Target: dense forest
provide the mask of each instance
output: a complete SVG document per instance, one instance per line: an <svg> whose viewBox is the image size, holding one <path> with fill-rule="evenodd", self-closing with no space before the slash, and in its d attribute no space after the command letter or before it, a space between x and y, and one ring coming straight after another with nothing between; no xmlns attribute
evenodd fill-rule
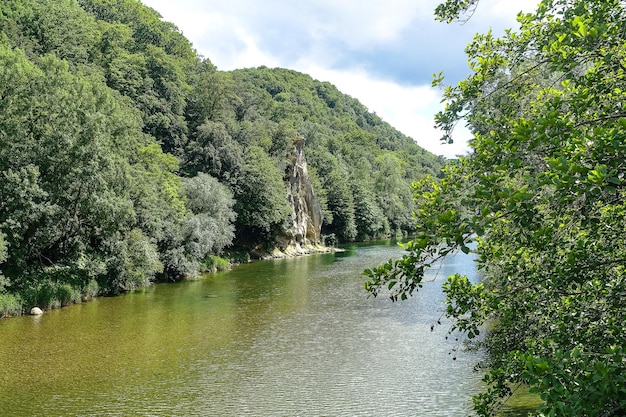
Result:
<svg viewBox="0 0 626 417"><path fill-rule="evenodd" d="M223 72L197 53L178 29L137 0L3 0L0 4L0 316L18 314L33 306L48 308L74 302L100 294L113 294L142 287L156 280L177 280L194 276L220 262L231 252L245 252L255 248L270 249L286 224L290 213L284 179L286 162L296 138L303 138L312 183L323 212L322 235L334 242L364 240L412 232L414 203L410 183L425 176L438 174L444 159L429 153L330 84L290 70L262 68Z"/></svg>
<svg viewBox="0 0 626 417"><path fill-rule="evenodd" d="M394 300L407 298L423 285L424 272L452 251L475 252L482 279L475 283L458 274L450 276L444 285L451 336L489 353L483 365L485 391L474 398L475 411L482 416L495 416L514 392L527 389L541 399L539 407L527 411L536 416L622 417L626 415L626 205L626 14L623 0L543 0L534 12L517 16L521 28L498 37L490 33L476 35L466 50L473 73L466 79L445 89L446 108L435 117L438 125L448 133L460 122L467 122L472 131L471 154L449 165L440 181L425 180L416 185L418 230L404 257L366 271L368 290L373 294L387 294ZM477 0L447 0L436 9L440 19L448 22L469 18L476 8ZM439 75L434 83L445 82Z"/></svg>

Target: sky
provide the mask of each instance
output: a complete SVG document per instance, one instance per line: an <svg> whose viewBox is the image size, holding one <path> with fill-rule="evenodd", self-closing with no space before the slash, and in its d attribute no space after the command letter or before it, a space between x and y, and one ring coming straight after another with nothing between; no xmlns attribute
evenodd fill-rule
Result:
<svg viewBox="0 0 626 417"><path fill-rule="evenodd" d="M207 58L220 70L265 66L288 68L305 73L318 80L331 82L342 92L356 98L371 111L426 149L438 155L453 157L467 153L468 131L462 127L455 131L453 145L440 144L441 133L434 128L434 114L443 109L441 89L431 87L433 73L443 72L447 84L455 84L470 74L463 48L472 40L474 34L491 30L496 34L502 34L506 28L519 28L515 19L518 11L532 12L539 0L481 0L473 16L468 22L447 24L435 21L433 11L440 0L140 0L145 4L158 11L165 20L174 23L192 43L197 52Z"/></svg>

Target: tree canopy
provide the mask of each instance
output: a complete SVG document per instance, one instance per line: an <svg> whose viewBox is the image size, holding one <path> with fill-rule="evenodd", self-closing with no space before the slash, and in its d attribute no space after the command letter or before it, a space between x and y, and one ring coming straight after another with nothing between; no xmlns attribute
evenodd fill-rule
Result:
<svg viewBox="0 0 626 417"><path fill-rule="evenodd" d="M621 1L543 0L534 13L519 15L520 29L496 38L489 33L476 36L466 50L474 74L445 90L446 108L436 116L437 124L449 133L457 123L467 123L473 133L470 155L450 165L441 181L421 181L414 186L418 200L417 237L406 245L407 255L367 271L366 288L375 295L388 291L392 299L404 299L420 288L425 271L453 250L470 251L475 244L482 280L477 284L458 274L449 277L443 288L447 296L447 316L452 319L452 331L458 331L489 354L485 379L487 390L474 399L478 415L496 415L499 405L520 385L528 386L544 400L535 415L558 416L623 416L626 412L626 359L624 349L626 329L625 238L626 110L624 97L626 70L626 12Z"/></svg>

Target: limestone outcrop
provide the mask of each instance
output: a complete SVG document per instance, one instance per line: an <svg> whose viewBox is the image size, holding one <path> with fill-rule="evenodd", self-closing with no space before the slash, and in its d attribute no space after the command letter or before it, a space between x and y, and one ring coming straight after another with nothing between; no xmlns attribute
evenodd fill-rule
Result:
<svg viewBox="0 0 626 417"><path fill-rule="evenodd" d="M294 140L294 144L285 173L285 181L288 193L288 200L292 209L289 219L289 226L285 233L276 237L277 250L287 255L295 255L328 251L321 244L322 211L319 201L315 195L311 182L304 153L305 138L300 136Z"/></svg>

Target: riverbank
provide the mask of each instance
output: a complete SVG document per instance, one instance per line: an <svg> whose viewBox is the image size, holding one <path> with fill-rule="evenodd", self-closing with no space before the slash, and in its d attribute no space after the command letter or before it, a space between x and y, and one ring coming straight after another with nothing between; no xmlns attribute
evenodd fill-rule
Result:
<svg viewBox="0 0 626 417"><path fill-rule="evenodd" d="M33 290L28 294L0 293L0 319L15 317L32 314L42 314L46 311L60 308L88 301L98 296L114 296L135 290L139 290L157 282L171 282L166 280L150 282L143 287L134 288L117 294L100 293L97 282L93 279L86 287L77 289L67 284L62 285L50 282L41 283L39 288ZM213 273L229 269L231 266L255 260L261 260L276 259L329 253L344 252L344 249L314 244L308 245L290 245L284 249L276 248L270 251L252 250L239 259L228 259L217 257L212 257L201 267L202 273ZM184 280L194 280L193 276Z"/></svg>
<svg viewBox="0 0 626 417"><path fill-rule="evenodd" d="M318 254L344 252L345 250L340 248L323 246L318 244L304 245L294 244L296 245L291 245L283 249L275 248L269 252L265 252L256 250L251 252L251 258L259 260L277 259Z"/></svg>

